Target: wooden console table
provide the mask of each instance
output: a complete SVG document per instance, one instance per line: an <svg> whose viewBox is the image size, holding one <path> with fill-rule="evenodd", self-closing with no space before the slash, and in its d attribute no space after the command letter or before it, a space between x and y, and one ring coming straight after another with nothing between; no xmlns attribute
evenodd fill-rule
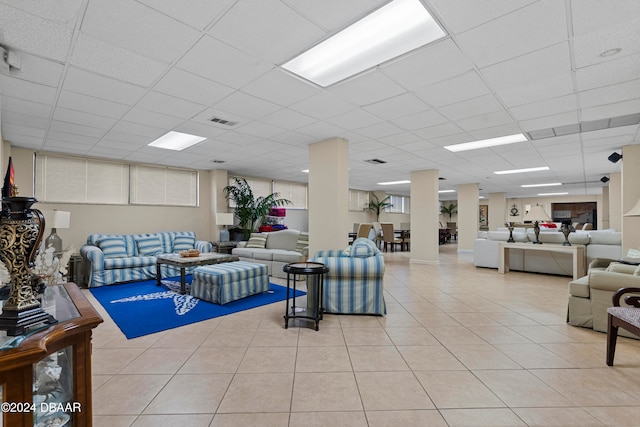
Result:
<svg viewBox="0 0 640 427"><path fill-rule="evenodd" d="M516 243L499 242L498 274L504 274L509 272L509 250L514 249L531 250L544 251L560 253L568 253L572 254L573 280L582 277L586 274L585 250L585 246L576 244L570 246L566 246L555 244L538 244L514 242Z"/></svg>

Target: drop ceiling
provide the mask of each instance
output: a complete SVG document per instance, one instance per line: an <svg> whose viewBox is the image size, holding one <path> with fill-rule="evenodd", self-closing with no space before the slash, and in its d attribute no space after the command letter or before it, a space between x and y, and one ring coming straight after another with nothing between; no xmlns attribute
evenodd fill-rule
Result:
<svg viewBox="0 0 640 427"><path fill-rule="evenodd" d="M580 124L640 113L640 3L636 0L422 0L449 35L445 38L324 89L287 73L279 65L387 2L376 0L229 0L176 2L171 0L82 0L34 1L0 0L0 44L20 57L20 67L0 74L1 129L4 140L15 146L41 151L206 170L223 168L235 174L305 182L309 144L333 136L349 140L349 176L351 188L409 194L409 184L383 188L378 182L407 180L412 170L439 169L441 189L455 189L458 184L479 183L482 195L502 191L509 197L533 197L540 189L519 187L523 184L561 182L570 195L600 194L604 185L599 178L621 169L606 159L611 152L640 142L639 124L559 135L550 129L580 129ZM550 136L507 146L452 153L442 146L518 133ZM207 137L203 142L179 153L146 146L149 142L171 130ZM498 177L492 171L549 165L550 171ZM374 165L365 161L376 158L387 163Z"/></svg>

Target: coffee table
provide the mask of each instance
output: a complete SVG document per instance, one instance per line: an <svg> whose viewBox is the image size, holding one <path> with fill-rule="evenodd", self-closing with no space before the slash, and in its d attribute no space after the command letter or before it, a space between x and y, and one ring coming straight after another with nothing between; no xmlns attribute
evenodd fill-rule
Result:
<svg viewBox="0 0 640 427"><path fill-rule="evenodd" d="M239 257L227 254L209 253L202 253L196 257L183 257L179 254L172 254L158 255L156 263L157 272L156 275L156 285L161 286L161 265L163 264L175 266L180 268L180 294L186 294L186 286L185 279L187 267L192 267L230 262L239 261Z"/></svg>

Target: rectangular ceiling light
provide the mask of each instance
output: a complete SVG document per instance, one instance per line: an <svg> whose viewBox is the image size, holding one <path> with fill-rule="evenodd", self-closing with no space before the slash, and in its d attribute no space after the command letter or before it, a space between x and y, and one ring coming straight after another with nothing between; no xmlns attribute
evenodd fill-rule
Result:
<svg viewBox="0 0 640 427"><path fill-rule="evenodd" d="M407 184L411 182L410 180L403 180L399 181L383 182L377 183L377 185L392 185Z"/></svg>
<svg viewBox="0 0 640 427"><path fill-rule="evenodd" d="M187 148L207 139L208 138L173 131L172 130L154 141L148 144L148 146L179 151Z"/></svg>
<svg viewBox="0 0 640 427"><path fill-rule="evenodd" d="M539 193L536 195L541 196L550 196L565 195L570 194L567 192L559 192L555 193Z"/></svg>
<svg viewBox="0 0 640 427"><path fill-rule="evenodd" d="M509 144L527 141L527 138L522 134L515 134L506 136L482 140L475 141L464 143L446 146L442 147L448 150L454 152L465 151L496 146Z"/></svg>
<svg viewBox="0 0 640 427"><path fill-rule="evenodd" d="M526 168L522 169L507 170L499 171L494 171L494 173L500 175L505 174L509 174L524 173L531 172L544 171L549 170L549 167L543 167Z"/></svg>
<svg viewBox="0 0 640 427"><path fill-rule="evenodd" d="M439 190L438 193L452 193L456 191L457 190Z"/></svg>
<svg viewBox="0 0 640 427"><path fill-rule="evenodd" d="M419 0L394 0L281 66L287 70L319 85L325 87L383 63L410 51L444 37L446 34L425 8Z"/></svg>
<svg viewBox="0 0 640 427"><path fill-rule="evenodd" d="M559 186L563 184L561 183L547 183L545 184L533 184L521 185L522 188L545 187L550 186Z"/></svg>

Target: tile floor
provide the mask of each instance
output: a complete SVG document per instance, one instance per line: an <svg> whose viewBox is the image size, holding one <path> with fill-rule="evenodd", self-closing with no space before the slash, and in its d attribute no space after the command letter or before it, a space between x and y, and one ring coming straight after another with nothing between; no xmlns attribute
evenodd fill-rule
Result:
<svg viewBox="0 0 640 427"><path fill-rule="evenodd" d="M94 426L145 426L216 427L239 426L398 426L640 426L640 341L620 339L613 369L605 365L605 334L565 325L568 277L511 272L501 277L495 270L474 268L470 254L456 254L457 244L441 245L440 265L410 264L408 253L386 253L385 291L388 313L386 317L326 315L317 332L309 328L283 328L284 302L128 341L87 291L87 295L103 314L106 321L95 330L93 356Z"/></svg>

